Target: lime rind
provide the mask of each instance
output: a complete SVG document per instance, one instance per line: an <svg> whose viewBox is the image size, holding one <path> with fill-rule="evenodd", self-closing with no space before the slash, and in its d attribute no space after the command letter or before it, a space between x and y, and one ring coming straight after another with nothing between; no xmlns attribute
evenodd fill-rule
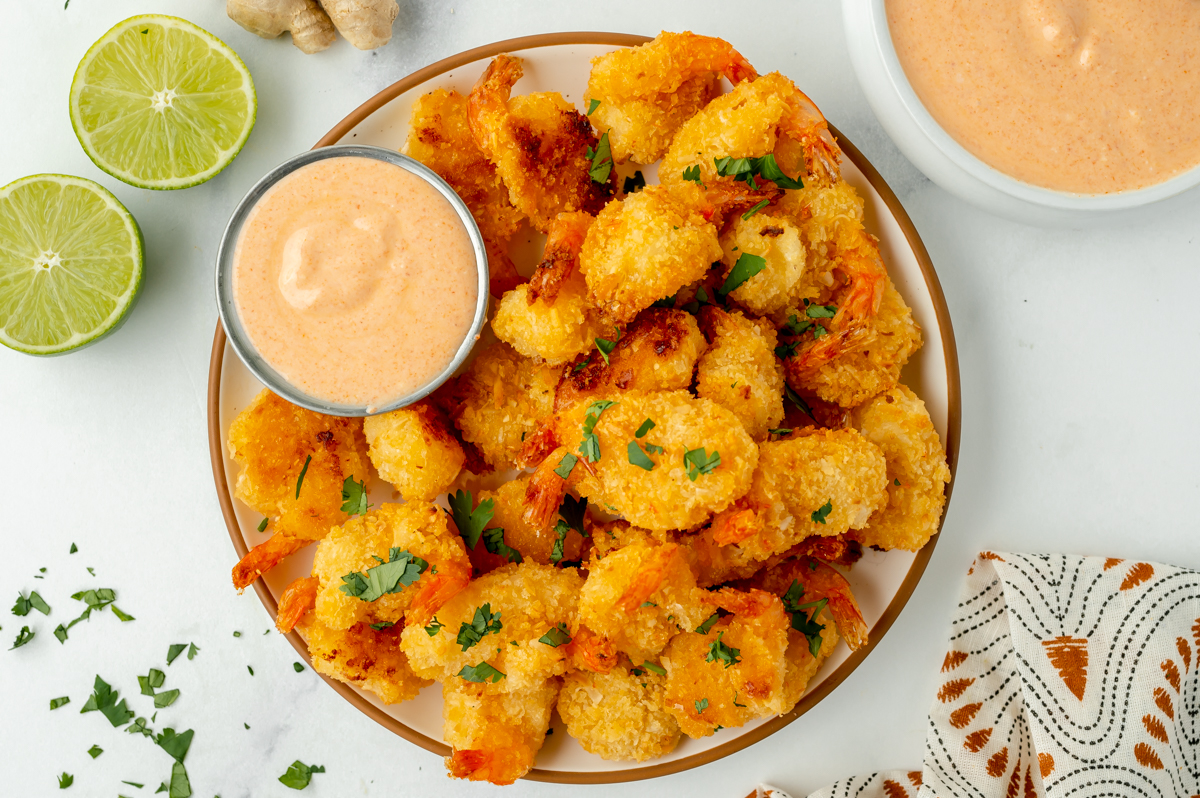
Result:
<svg viewBox="0 0 1200 798"><path fill-rule="evenodd" d="M42 174L21 178L0 189L0 344L25 354L48 356L68 353L99 341L121 327L141 292L144 268L144 240L136 220L112 193L93 181L68 175ZM35 273L41 267L46 274Z"/></svg>
<svg viewBox="0 0 1200 798"><path fill-rule="evenodd" d="M181 189L204 183L226 168L242 149L256 122L257 100L252 78L242 59L223 41L185 19L162 15L142 15L123 20L101 37L85 54L73 77L69 104L72 127L86 154L101 170L133 186L157 190ZM167 102L183 113L173 114L177 124L167 124L163 114L155 106ZM200 171L177 168L188 161L208 164ZM150 36L152 40L133 46L131 36ZM138 56L149 51L155 56L153 64ZM194 115L206 122L200 126L189 120Z"/></svg>

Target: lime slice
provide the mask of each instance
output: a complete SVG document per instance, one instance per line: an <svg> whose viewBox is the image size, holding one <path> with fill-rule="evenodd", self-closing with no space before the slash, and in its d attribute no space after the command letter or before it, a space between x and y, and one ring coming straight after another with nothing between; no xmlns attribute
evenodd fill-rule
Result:
<svg viewBox="0 0 1200 798"><path fill-rule="evenodd" d="M143 15L120 22L91 47L78 66L71 88L70 111L74 131L87 154L98 167L126 183L148 189L179 189L203 183L224 169L236 157L252 130L256 114L256 98L250 73L234 51L208 32L183 19L159 15Z"/></svg>
<svg viewBox="0 0 1200 798"><path fill-rule="evenodd" d="M22 178L0 189L0 343L24 353L39 355L62 354L94 342L119 327L135 302L142 284L143 246L140 229L132 216L110 192L92 181L75 177L45 174Z"/></svg>

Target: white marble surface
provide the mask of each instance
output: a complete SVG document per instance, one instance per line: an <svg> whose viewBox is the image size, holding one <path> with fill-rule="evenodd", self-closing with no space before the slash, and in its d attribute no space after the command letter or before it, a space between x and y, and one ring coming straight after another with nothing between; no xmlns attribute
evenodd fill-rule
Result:
<svg viewBox="0 0 1200 798"><path fill-rule="evenodd" d="M715 764L661 780L570 790L599 796L744 795L762 779L800 796L841 776L882 768L918 766L952 605L974 552L984 549L1095 553L1200 567L1196 397L1200 383L1196 297L1200 288L1200 202L1147 223L1082 231L1024 228L974 210L934 187L896 152L868 108L850 71L838 6L830 0L729 3L610 0L599 3L404 0L392 44L370 55L341 44L321 56L302 56L287 41L261 42L229 22L217 0L74 0L65 12L57 0L9 2L0 39L0 184L36 172L64 172L96 179L118 195L144 227L149 261L144 294L126 326L110 339L70 357L42 360L0 350L0 526L6 550L0 560L0 637L7 645L24 622L39 630L32 644L0 654L0 794L57 795L56 774L75 776L72 796L147 796L169 774L170 758L146 740L112 729L99 714L79 715L97 672L145 711L135 677L163 664L168 643L195 641L203 651L164 670L183 696L151 725L197 731L187 764L196 797L292 795L275 780L295 758L326 765L305 795L560 795L563 787L525 782L507 789L450 782L436 758L366 720L310 673L294 673L292 649L266 630L270 623L254 595L235 596L227 580L234 556L216 504L207 455L204 388L215 314L211 275L218 235L237 198L271 165L309 146L354 106L404 74L450 54L498 39L543 31L596 29L642 32L684 28L729 37L761 71L778 69L793 77L888 178L921 231L941 277L957 330L963 382L963 432L957 484L942 538L913 600L873 655L819 707L772 738ZM241 54L255 77L260 103L257 128L237 162L207 185L179 192L156 193L129 188L95 169L78 146L67 119L67 92L75 66L87 47L115 22L146 11L184 15L222 37ZM52 627L78 613L71 592L111 586L135 621L124 625L106 612L75 628L65 646L53 639ZM18 590L37 589L55 609L51 617L13 618L6 610ZM48 701L64 694L72 704L50 713ZM94 761L85 752L95 743L106 751Z"/></svg>

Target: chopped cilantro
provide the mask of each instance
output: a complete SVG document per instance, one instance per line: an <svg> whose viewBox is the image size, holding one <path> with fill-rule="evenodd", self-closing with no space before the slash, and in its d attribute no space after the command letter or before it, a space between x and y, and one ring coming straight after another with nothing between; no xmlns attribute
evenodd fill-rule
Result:
<svg viewBox="0 0 1200 798"><path fill-rule="evenodd" d="M195 658L196 654L201 650L193 643L190 643L187 653L187 658L189 661Z"/></svg>
<svg viewBox="0 0 1200 798"><path fill-rule="evenodd" d="M260 532L264 532L268 526L269 520L267 517L263 517L256 529Z"/></svg>
<svg viewBox="0 0 1200 798"><path fill-rule="evenodd" d="M768 430L769 434L781 436L790 434L793 430L793 428L773 428Z"/></svg>
<svg viewBox="0 0 1200 798"><path fill-rule="evenodd" d="M644 422L639 427L635 432L635 437L639 439L643 437L652 429L656 426L655 422L649 418L646 418Z"/></svg>
<svg viewBox="0 0 1200 798"><path fill-rule="evenodd" d="M72 543L70 549L69 554L72 554L77 553L78 549L75 543Z"/></svg>
<svg viewBox="0 0 1200 798"><path fill-rule="evenodd" d="M717 291L718 296L722 299L750 279L765 269L767 261L763 257L743 252L740 256L722 285Z"/></svg>
<svg viewBox="0 0 1200 798"><path fill-rule="evenodd" d="M372 557L381 564L368 569L365 574L361 572L352 572L341 577L343 584L338 589L348 596L358 598L363 601L374 602L384 595L397 593L416 582L428 567L428 562L397 547L391 547L390 558L387 562L377 556Z"/></svg>
<svg viewBox="0 0 1200 798"><path fill-rule="evenodd" d="M173 728L165 728L163 732L155 736L154 742L179 763L183 762L190 747L195 732L190 729L177 735Z"/></svg>
<svg viewBox="0 0 1200 798"><path fill-rule="evenodd" d="M493 683L497 683L506 677L506 674L498 670L486 662L482 662L475 666L468 665L463 667L457 675L467 681L478 683L483 683L489 680Z"/></svg>
<svg viewBox="0 0 1200 798"><path fill-rule="evenodd" d="M177 688L159 693L154 696L154 706L159 709L171 706L179 696L180 692Z"/></svg>
<svg viewBox="0 0 1200 798"><path fill-rule="evenodd" d="M737 707L745 708L747 705L742 704L737 701L738 694L736 690L733 700L733 705Z"/></svg>
<svg viewBox="0 0 1200 798"><path fill-rule="evenodd" d="M594 339L597 348L606 365L610 365L609 355L611 354L620 338L620 328L615 328L617 332L617 338L612 340L598 337Z"/></svg>
<svg viewBox="0 0 1200 798"><path fill-rule="evenodd" d="M470 491L457 490L454 494L447 496L452 518L469 550L475 548L483 531L494 515L494 499L487 499L480 502L478 507L474 507L473 498Z"/></svg>
<svg viewBox="0 0 1200 798"><path fill-rule="evenodd" d="M12 614L21 617L27 616L31 609L36 609L44 615L50 615L51 609L35 590L27 597L20 593L18 594L18 598L12 609Z"/></svg>
<svg viewBox="0 0 1200 798"><path fill-rule="evenodd" d="M781 189L799 189L804 186L799 176L795 179L789 178L778 165L773 154L769 153L759 158L714 158L718 175L731 176L736 180L746 182L753 188L757 188L755 176L774 182Z"/></svg>
<svg viewBox="0 0 1200 798"><path fill-rule="evenodd" d="M486 551L503 557L510 562L521 563L524 559L519 551L508 546L504 541L504 530L500 528L488 528L483 533L483 538Z"/></svg>
<svg viewBox="0 0 1200 798"><path fill-rule="evenodd" d="M589 107L587 113L589 116L595 112L597 108L601 105L601 101L593 98L589 103Z"/></svg>
<svg viewBox="0 0 1200 798"><path fill-rule="evenodd" d="M568 453L561 460L559 465L554 469L554 473L565 480L569 477L575 465L579 461L576 455Z"/></svg>
<svg viewBox="0 0 1200 798"><path fill-rule="evenodd" d="M708 652L705 662L723 662L726 669L740 661L740 649L734 648L723 643L721 639L723 637L724 631L718 633L717 639L710 643Z"/></svg>
<svg viewBox="0 0 1200 798"><path fill-rule="evenodd" d="M794 342L778 345L774 350L774 354L781 359L785 359L794 356L794 355L799 343L794 341Z"/></svg>
<svg viewBox="0 0 1200 798"><path fill-rule="evenodd" d="M656 464L647 455L639 445L637 441L628 441L627 450L628 460L630 464L641 468L648 471L652 471Z"/></svg>
<svg viewBox="0 0 1200 798"><path fill-rule="evenodd" d="M32 640L35 636L36 632L32 631L29 626L23 626L15 640L14 645L8 650L12 650L23 646Z"/></svg>
<svg viewBox="0 0 1200 798"><path fill-rule="evenodd" d="M586 497L577 499L569 494L566 494L558 511L560 516L565 520L569 527L574 529L584 537L589 536L584 524L588 502Z"/></svg>
<svg viewBox="0 0 1200 798"><path fill-rule="evenodd" d="M901 484L898 478L896 478L895 480L894 478L893 484L896 486L900 486Z"/></svg>
<svg viewBox="0 0 1200 798"><path fill-rule="evenodd" d="M313 774L326 772L324 766L315 765L309 766L297 759L278 780L285 786L295 790L303 790L309 785Z"/></svg>
<svg viewBox="0 0 1200 798"><path fill-rule="evenodd" d="M168 793L168 798L191 798L192 794L190 783L186 770L182 762L177 761L173 763Z"/></svg>
<svg viewBox="0 0 1200 798"><path fill-rule="evenodd" d="M677 294L657 300L650 307L668 309L673 309L675 306Z"/></svg>
<svg viewBox="0 0 1200 798"><path fill-rule="evenodd" d="M588 173L593 182L602 184L607 182L613 167L609 138L607 130L602 135L595 150L590 147L587 148L586 157L592 162Z"/></svg>
<svg viewBox="0 0 1200 798"><path fill-rule="evenodd" d="M144 788L144 784L131 782L132 781L123 781L121 782L129 785L133 786L138 789Z"/></svg>
<svg viewBox="0 0 1200 798"><path fill-rule="evenodd" d="M435 616L432 619L430 624L424 627L425 632L431 637L436 636L444 626Z"/></svg>
<svg viewBox="0 0 1200 798"><path fill-rule="evenodd" d="M760 176L775 183L781 189L800 189L804 187L799 174L796 179L788 178L778 165L773 154L769 153L755 160L755 168Z"/></svg>
<svg viewBox="0 0 1200 798"><path fill-rule="evenodd" d="M821 599L813 602L801 603L804 593L804 589L798 580L794 580L782 597L785 610L791 615L791 627L805 635L809 642L810 653L815 657L819 652L822 642L822 632L824 625L816 622L816 618L828 603L828 599Z"/></svg>
<svg viewBox="0 0 1200 798"><path fill-rule="evenodd" d="M138 680L142 695L151 696L155 696L155 690L163 685L165 681L165 675L162 671L151 668L147 676L139 676Z"/></svg>
<svg viewBox="0 0 1200 798"><path fill-rule="evenodd" d="M365 481L356 481L352 474L343 482L342 493L343 504L340 511L353 515L364 515L370 507L365 486Z"/></svg>
<svg viewBox="0 0 1200 798"><path fill-rule="evenodd" d="M500 620L501 613L492 614L489 602L476 609L471 623L462 622L455 642L462 646L462 651L466 651L481 641L483 637L490 633L499 633L504 626Z"/></svg>
<svg viewBox="0 0 1200 798"><path fill-rule="evenodd" d="M551 549L550 560L552 564L556 564L560 562L565 554L564 549L566 537L571 528L569 524L561 519L556 522L554 530L556 537Z"/></svg>
<svg viewBox="0 0 1200 798"><path fill-rule="evenodd" d="M808 318L815 319L832 319L836 316L837 308L835 305L821 305L811 304L806 307L805 313Z"/></svg>
<svg viewBox="0 0 1200 798"><path fill-rule="evenodd" d="M707 634L719 619L720 618L719 613L715 612L713 614L698 626L696 627L695 632L701 634Z"/></svg>
<svg viewBox="0 0 1200 798"><path fill-rule="evenodd" d="M146 737L153 737L153 730L147 727L147 720L143 717L139 717L124 730L130 734L140 734Z"/></svg>
<svg viewBox="0 0 1200 798"><path fill-rule="evenodd" d="M805 414L812 417L812 412L811 408L804 399L794 392L790 387L785 385L784 388L785 397L794 405Z"/></svg>
<svg viewBox="0 0 1200 798"><path fill-rule="evenodd" d="M826 520L833 508L831 499L819 508L811 513L811 520L815 523L826 524Z"/></svg>
<svg viewBox="0 0 1200 798"><path fill-rule="evenodd" d="M802 335L810 329L815 326L813 322L809 321L800 321L794 313L789 315L789 320L784 326L785 330L792 335L797 336Z"/></svg>
<svg viewBox="0 0 1200 798"><path fill-rule="evenodd" d="M572 367L571 374L574 375L578 373L586 367L591 361L591 354L589 353L585 359L576 365Z"/></svg>
<svg viewBox="0 0 1200 798"><path fill-rule="evenodd" d="M741 216L743 220L748 220L765 207L769 205L770 201L768 199L764 199L753 206Z"/></svg>
<svg viewBox="0 0 1200 798"><path fill-rule="evenodd" d="M700 169L699 165L694 165L684 168L682 175L684 180L694 182L702 186Z"/></svg>
<svg viewBox="0 0 1200 798"><path fill-rule="evenodd" d="M571 642L572 638L565 623L560 622L545 633L545 634L537 640L542 643L556 648Z"/></svg>
<svg viewBox="0 0 1200 798"><path fill-rule="evenodd" d="M92 711L100 711L110 722L112 726L119 727L127 723L134 717L134 713L128 709L124 698L117 702L118 692L113 689L97 675L95 678L93 694L89 697L80 714Z"/></svg>
<svg viewBox="0 0 1200 798"><path fill-rule="evenodd" d="M296 673L301 673L306 669L302 664L298 662L293 662L293 668Z"/></svg>
<svg viewBox="0 0 1200 798"><path fill-rule="evenodd" d="M108 588L100 588L95 590L88 590L75 593L70 597L76 600L83 601L87 606L81 615L72 621L65 627L63 638L67 637L65 632L78 623L88 619L93 610L100 611L111 606L114 613L122 622L134 620L134 618L119 610L114 603L115 599L115 591Z"/></svg>
<svg viewBox="0 0 1200 798"><path fill-rule="evenodd" d="M68 638L68 634L67 627L60 623L53 631L54 636L59 640L60 644L64 643Z"/></svg>
<svg viewBox="0 0 1200 798"><path fill-rule="evenodd" d="M98 745L94 745L86 752L94 759L101 755L104 751Z"/></svg>
<svg viewBox="0 0 1200 798"><path fill-rule="evenodd" d="M58 778L59 789L66 789L73 785L73 776L65 772L63 772Z"/></svg>
<svg viewBox="0 0 1200 798"><path fill-rule="evenodd" d="M251 676L254 676L254 672L252 666L248 665L247 666L248 671Z"/></svg>
<svg viewBox="0 0 1200 798"><path fill-rule="evenodd" d="M640 190L646 186L646 181L641 171L635 171L633 176L624 178L622 190L625 194L633 193Z"/></svg>
<svg viewBox="0 0 1200 798"><path fill-rule="evenodd" d="M659 665L651 662L647 660L643 662L642 667L661 676L666 676L666 670Z"/></svg>
<svg viewBox="0 0 1200 798"><path fill-rule="evenodd" d="M295 495L295 498L298 499L301 491L302 484L309 466L311 462L312 456L308 455L297 480Z"/></svg>
<svg viewBox="0 0 1200 798"><path fill-rule="evenodd" d="M591 462L599 462L601 455L598 436L594 432L595 426L603 412L609 407L617 403L612 400L599 400L593 402L588 406L582 426L583 439L577 451Z"/></svg>
<svg viewBox="0 0 1200 798"><path fill-rule="evenodd" d="M243 634L239 631L234 631L233 633L233 637L236 638L240 638Z"/></svg>
<svg viewBox="0 0 1200 798"><path fill-rule="evenodd" d="M50 700L50 710L54 710L62 706L69 704L70 698L66 696L55 698Z"/></svg>
<svg viewBox="0 0 1200 798"><path fill-rule="evenodd" d="M381 631L388 628L395 626L395 622L385 621L383 622L375 623L370 625L373 630L377 631Z"/></svg>
<svg viewBox="0 0 1200 798"><path fill-rule="evenodd" d="M683 459L690 480L695 481L699 475L706 475L712 472L722 462L719 452L714 451L711 456L706 455L705 449L702 447L685 452Z"/></svg>
<svg viewBox="0 0 1200 798"><path fill-rule="evenodd" d="M709 707L709 702L707 698L694 701L695 710L698 715L702 713Z"/></svg>

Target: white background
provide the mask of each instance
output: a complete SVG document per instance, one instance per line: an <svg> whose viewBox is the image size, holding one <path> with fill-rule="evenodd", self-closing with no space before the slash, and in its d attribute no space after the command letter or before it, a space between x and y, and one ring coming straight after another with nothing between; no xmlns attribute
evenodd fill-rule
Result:
<svg viewBox="0 0 1200 798"><path fill-rule="evenodd" d="M890 767L918 768L951 611L970 561L979 549L1080 552L1200 567L1198 461L1200 202L1148 222L1081 231L1026 228L974 210L930 183L895 150L869 109L850 69L838 4L830 0L725 3L609 0L599 3L404 0L390 46L364 54L341 41L326 53L305 57L284 40L260 41L226 19L220 0L74 0L65 12L57 0L5 0L0 37L0 184L40 171L82 175L108 186L139 219L148 247L143 297L125 327L107 341L67 357L40 360L0 350L0 746L0 794L18 796L59 795L54 776L66 770L76 777L68 796L146 796L169 775L171 759L149 741L114 729L97 713L78 714L98 672L147 716L151 700L138 695L136 676L158 666L183 696L150 725L197 731L186 765L198 798L292 795L275 780L294 759L326 765L305 796L463 795L742 796L764 780L800 795L843 776ZM609 30L653 34L663 28L719 35L731 40L761 72L778 69L792 77L884 174L913 218L940 274L956 329L963 384L963 431L957 481L941 541L910 604L867 662L806 717L746 751L688 773L648 782L589 788L525 783L505 789L449 781L439 759L371 723L308 672L293 672L294 651L268 629L270 621L252 591L238 597L228 584L234 553L219 513L208 460L204 391L214 323L213 260L220 232L236 201L269 167L312 144L354 107L391 82L435 60L497 39L556 30ZM127 187L94 168L74 139L67 112L68 89L76 63L93 41L126 16L149 12L184 15L233 45L254 74L259 100L257 127L236 163L204 186L163 194ZM60 646L51 629L79 613L71 592L109 586L136 621L122 625L107 611L82 624ZM51 618L10 616L7 602L34 588L55 608ZM167 644L192 641L202 648L199 657L164 668ZM36 640L19 650L3 651L26 622L38 629ZM64 694L72 704L49 713L48 700ZM106 752L94 762L85 751L95 743Z"/></svg>

